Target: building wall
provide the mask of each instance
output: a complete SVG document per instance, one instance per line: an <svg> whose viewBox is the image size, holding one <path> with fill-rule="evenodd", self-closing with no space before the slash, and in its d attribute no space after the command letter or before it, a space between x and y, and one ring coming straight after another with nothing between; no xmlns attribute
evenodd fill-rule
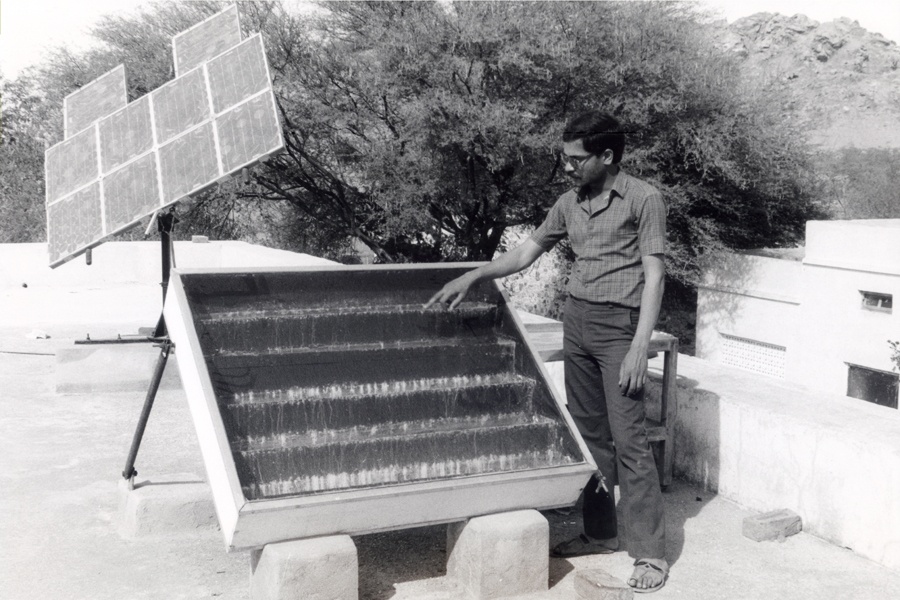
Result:
<svg viewBox="0 0 900 600"><path fill-rule="evenodd" d="M763 374L784 376L792 342L796 339L799 307L801 262L742 254L727 254L713 267L706 270L698 292L696 355L716 363L739 367Z"/></svg>
<svg viewBox="0 0 900 600"><path fill-rule="evenodd" d="M697 356L719 364L727 364L770 375L765 364L735 364L733 348L736 343L745 345L751 363L754 358L764 362L778 352L770 346L783 347L784 371L774 375L829 393L847 394L848 363L889 373L892 369L888 340L900 340L900 310L878 311L864 309L862 291L889 294L900 300L900 219L855 221L814 221L807 224L806 248L803 260L799 261L743 254L731 254L707 269L698 293ZM726 352L728 343L732 348L731 356Z"/></svg>

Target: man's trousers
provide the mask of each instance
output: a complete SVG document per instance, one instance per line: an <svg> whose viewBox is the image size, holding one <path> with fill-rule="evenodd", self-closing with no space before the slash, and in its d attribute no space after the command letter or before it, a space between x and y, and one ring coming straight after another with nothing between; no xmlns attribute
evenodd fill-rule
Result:
<svg viewBox="0 0 900 600"><path fill-rule="evenodd" d="M618 385L620 368L635 334L639 310L602 303L588 302L569 296L564 309L564 365L568 409L598 466L600 476L592 478L585 490L583 509L585 533L592 538L605 540L618 534L613 488L617 483L620 487L620 506L630 555L635 558L665 558L665 528L663 504L658 473L645 429L643 391L630 397L622 394Z"/></svg>

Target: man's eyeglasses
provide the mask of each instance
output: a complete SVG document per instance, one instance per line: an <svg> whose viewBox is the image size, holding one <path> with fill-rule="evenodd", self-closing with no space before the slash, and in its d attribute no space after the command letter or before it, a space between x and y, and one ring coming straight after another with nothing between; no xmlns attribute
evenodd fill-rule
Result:
<svg viewBox="0 0 900 600"><path fill-rule="evenodd" d="M560 153L561 160L565 164L571 165L573 168L578 169L582 168L587 161L595 155L589 154L581 156L571 156L564 153Z"/></svg>

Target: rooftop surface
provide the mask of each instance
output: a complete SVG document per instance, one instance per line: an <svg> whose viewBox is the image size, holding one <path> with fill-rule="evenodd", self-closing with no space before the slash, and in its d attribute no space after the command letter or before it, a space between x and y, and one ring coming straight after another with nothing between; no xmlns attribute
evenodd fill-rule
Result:
<svg viewBox="0 0 900 600"><path fill-rule="evenodd" d="M82 599L163 598L249 598L249 557L243 553L226 553L222 534L214 528L128 540L117 535L118 483L144 397L142 393L58 395L51 375L56 361L52 348L63 340L25 340L0 333L0 441L2 493L0 497L0 587L3 597L19 600L54 598ZM804 532L780 542L754 542L741 536L742 520L753 513L701 489L677 480L666 495L668 552L673 565L668 585L654 597L695 599L830 598L878 600L900 597L900 574ZM357 537L361 599L453 599L461 597L446 577L446 527L437 526ZM141 476L151 478L186 472L205 475L186 400L180 391L159 392L136 464ZM574 576L578 569L601 568L624 580L630 572L630 558L623 551L609 556L551 559L551 590L527 598L574 598ZM549 513L551 545L578 532L578 517Z"/></svg>
<svg viewBox="0 0 900 600"><path fill-rule="evenodd" d="M126 540L117 534L118 484L144 398L141 392L59 395L55 390L56 349L71 347L75 339L95 330L107 335L138 317L139 325L154 325L158 315L159 291L153 284L118 284L60 288L0 288L1 303L15 312L0 320L0 537L0 597L21 600L52 598L81 599L142 599L249 598L249 555L226 552L221 532L212 527ZM900 598L900 574L804 532L780 542L754 542L741 536L742 519L754 513L686 482L676 481L666 495L669 560L673 565L668 585L652 597L699 600L832 598L876 600ZM446 575L446 527L438 526L356 537L360 567L360 598L364 600L455 600L463 597ZM180 472L206 476L185 396L179 390L160 390L135 464L142 477L163 478ZM550 590L518 598L531 600L575 598L574 580L577 570L600 568L623 580L631 572L631 560L624 551L612 555L550 560ZM578 533L579 517L549 513L551 545ZM33 339L33 330L40 327L50 339Z"/></svg>

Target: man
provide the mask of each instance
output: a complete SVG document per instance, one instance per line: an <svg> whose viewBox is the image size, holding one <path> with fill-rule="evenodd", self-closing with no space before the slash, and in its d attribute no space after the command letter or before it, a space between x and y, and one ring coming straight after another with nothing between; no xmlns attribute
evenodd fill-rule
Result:
<svg viewBox="0 0 900 600"><path fill-rule="evenodd" d="M624 134L615 118L600 112L587 112L570 121L563 135L565 170L576 186L559 198L540 227L520 246L446 284L424 307L437 303L452 309L459 305L472 285L485 280L504 277L524 269L568 235L576 258L567 288L569 295L564 310L564 364L568 408L599 469L585 488L583 506L584 534L555 547L551 552L556 557L611 553L618 549L618 531L613 486L618 483L621 493L620 507L628 537L628 553L637 560L629 582L636 592L652 592L664 586L669 568L665 558L665 529L662 499L656 467L644 426L643 388L646 380L648 344L660 310L664 281L665 207L661 194L650 185L623 172L618 166L624 149Z"/></svg>

